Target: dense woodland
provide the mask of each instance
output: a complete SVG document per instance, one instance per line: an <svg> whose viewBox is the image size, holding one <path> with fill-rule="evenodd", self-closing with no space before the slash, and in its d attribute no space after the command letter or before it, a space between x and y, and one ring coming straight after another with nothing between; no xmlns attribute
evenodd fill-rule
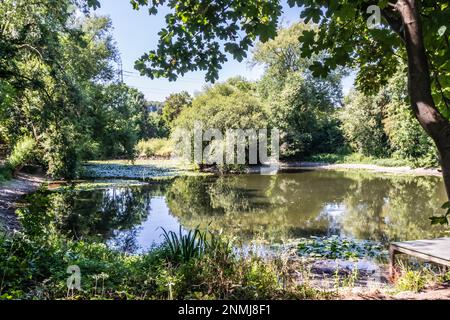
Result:
<svg viewBox="0 0 450 320"><path fill-rule="evenodd" d="M352 70L340 67L323 78L315 75L309 70L315 61L326 59L327 51L318 52L314 57L303 58L299 38L306 32L317 32L314 23L297 23L279 30L278 35L272 40L256 44L250 63L265 65L265 75L257 83L235 78L207 86L193 97L186 92L172 94L163 102L146 102L142 93L120 82L118 74L119 55L111 31L111 21L106 17L98 17L86 7L73 1L40 1L31 5L24 1L7 1L0 6L2 16L0 46L0 147L5 160L1 174L7 178L27 164L41 165L50 176L71 179L80 175L81 164L86 160L161 156L168 157L172 153L171 133L176 127L191 128L194 121L203 121L207 127L218 128L224 131L228 128L279 128L282 133L282 157L287 159L306 160L325 154L348 154L353 153L376 158L394 158L415 166L433 166L437 164L437 154L431 140L425 134L413 117L409 107L404 63L399 60L396 74L379 91L369 95L355 89L344 98L340 80ZM157 106L156 110L150 110L147 106Z"/></svg>

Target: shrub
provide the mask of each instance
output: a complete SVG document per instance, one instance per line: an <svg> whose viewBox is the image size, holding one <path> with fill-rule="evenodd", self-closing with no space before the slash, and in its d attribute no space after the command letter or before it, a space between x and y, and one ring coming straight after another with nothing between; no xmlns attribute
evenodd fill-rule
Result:
<svg viewBox="0 0 450 320"><path fill-rule="evenodd" d="M406 103L397 102L389 104L386 109L387 111L387 117L385 121L385 130L389 138L395 157L408 160L412 166L419 167L435 167L439 165L438 155L437 150L431 138L425 132L418 122L414 117L410 108Z"/></svg>
<svg viewBox="0 0 450 320"><path fill-rule="evenodd" d="M173 152L173 148L171 140L167 139L159 138L154 138L152 139L139 141L136 147L136 150L139 156L139 157L148 158L156 157L167 158L171 156Z"/></svg>

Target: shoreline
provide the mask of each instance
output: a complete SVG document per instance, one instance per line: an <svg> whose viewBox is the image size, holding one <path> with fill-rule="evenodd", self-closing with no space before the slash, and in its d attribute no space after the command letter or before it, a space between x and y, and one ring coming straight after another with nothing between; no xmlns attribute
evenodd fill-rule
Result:
<svg viewBox="0 0 450 320"><path fill-rule="evenodd" d="M336 164L317 162L301 162L294 161L290 162L280 162L280 170L293 169L318 170L362 170L380 173L401 174L405 174L421 176L437 176L442 177L442 174L440 170L436 168L413 168L405 166L403 167L388 167L370 164L361 164L353 163Z"/></svg>
<svg viewBox="0 0 450 320"><path fill-rule="evenodd" d="M41 185L47 180L45 176L41 174L36 175L23 173L19 173L16 177L0 184L0 231L2 229L8 233L12 232L15 230L20 230L21 226L17 218L15 211L21 206L20 201L23 197L38 190Z"/></svg>
<svg viewBox="0 0 450 320"><path fill-rule="evenodd" d="M89 169L90 173L83 178L92 179L101 179L105 178L116 179L129 179L150 178L162 176L175 176L199 173L210 174L221 174L217 168L212 168L207 171L196 171L191 168L185 166L181 166L176 160L171 159L138 159L133 165L125 160L111 160L87 162L84 167ZM336 163L297 161L279 161L278 168L271 172L265 174L277 174L275 173L291 170L307 170L364 171L383 174L412 175L415 176L432 176L443 177L439 168L413 168L406 166L393 167L381 166L373 164L351 163ZM267 170L267 166L254 165L246 168L240 172L229 172L226 174L260 174L263 168Z"/></svg>

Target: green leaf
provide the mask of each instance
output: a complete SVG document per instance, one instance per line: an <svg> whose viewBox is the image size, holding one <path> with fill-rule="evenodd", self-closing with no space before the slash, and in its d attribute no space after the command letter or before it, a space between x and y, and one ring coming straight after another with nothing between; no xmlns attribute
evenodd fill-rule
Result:
<svg viewBox="0 0 450 320"><path fill-rule="evenodd" d="M437 217L430 217L431 223L433 225L448 225L448 219L444 216L439 216Z"/></svg>
<svg viewBox="0 0 450 320"><path fill-rule="evenodd" d="M95 10L99 8L100 8L100 2L97 0L88 0L87 2L89 7L93 8Z"/></svg>

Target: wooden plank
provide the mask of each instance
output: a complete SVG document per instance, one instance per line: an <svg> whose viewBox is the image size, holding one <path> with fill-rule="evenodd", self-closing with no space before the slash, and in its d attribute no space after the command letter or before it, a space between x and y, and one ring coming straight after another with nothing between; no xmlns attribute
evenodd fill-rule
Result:
<svg viewBox="0 0 450 320"><path fill-rule="evenodd" d="M437 238L439 239L427 240L418 240L392 243L389 248L390 258L390 273L392 279L395 274L395 255L401 253L405 254L442 265L450 267L450 238Z"/></svg>
<svg viewBox="0 0 450 320"><path fill-rule="evenodd" d="M437 238L439 239L427 240L419 240L400 242L396 242L391 244L395 251L400 252L421 258L427 259L431 261L435 260L438 261L437 263L449 265L450 263L450 238Z"/></svg>

